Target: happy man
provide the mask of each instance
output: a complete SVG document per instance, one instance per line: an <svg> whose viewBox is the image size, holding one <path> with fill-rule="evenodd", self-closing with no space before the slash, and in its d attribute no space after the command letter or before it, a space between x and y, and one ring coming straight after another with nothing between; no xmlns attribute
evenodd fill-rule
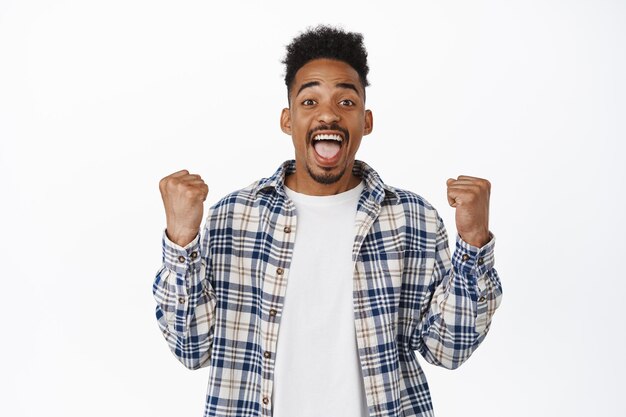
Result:
<svg viewBox="0 0 626 417"><path fill-rule="evenodd" d="M386 185L375 170L355 157L363 136L372 133L373 113L365 108L368 66L361 35L321 25L296 37L287 48L285 77L289 107L282 110L279 126L293 139L295 159L284 162L274 174L226 196L209 209L202 235L200 229L208 188L200 176L182 170L161 179L160 188L165 208L167 227L163 236L163 263L153 285L158 323L174 355L189 369L210 368L205 416L344 417L433 416L429 387L414 351L430 363L452 369L465 362L485 337L502 294L500 280L494 268L494 237L488 226L490 184L487 180L463 175L447 181L448 202L456 209L457 242L451 259L445 225L435 209L420 195Z"/></svg>

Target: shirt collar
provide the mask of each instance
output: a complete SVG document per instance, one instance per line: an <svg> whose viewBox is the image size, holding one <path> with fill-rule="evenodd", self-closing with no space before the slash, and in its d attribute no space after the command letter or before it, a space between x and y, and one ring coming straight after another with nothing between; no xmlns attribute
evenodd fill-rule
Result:
<svg viewBox="0 0 626 417"><path fill-rule="evenodd" d="M357 176L363 178L365 185L365 191L369 192L371 198L380 204L387 198L391 202L395 204L399 203L399 197L397 191L392 187L385 184L376 171L364 162L359 160L355 160L352 172ZM283 162L273 175L268 178L261 179L253 189L255 195L263 190L273 189L280 194L285 195L284 188L284 182L285 176L294 173L296 165L294 159Z"/></svg>

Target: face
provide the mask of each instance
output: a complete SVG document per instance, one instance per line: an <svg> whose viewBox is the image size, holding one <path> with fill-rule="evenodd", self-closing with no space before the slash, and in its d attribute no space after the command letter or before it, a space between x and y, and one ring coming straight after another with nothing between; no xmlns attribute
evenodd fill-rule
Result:
<svg viewBox="0 0 626 417"><path fill-rule="evenodd" d="M327 59L317 59L309 62L298 70L290 92L290 108L283 109L281 116L281 129L292 137L295 150L296 173L286 178L287 186L298 192L314 195L330 195L350 189L360 181L352 175L352 169L357 151L363 136L371 132L373 124L371 111L365 109L364 91L357 72L345 62Z"/></svg>

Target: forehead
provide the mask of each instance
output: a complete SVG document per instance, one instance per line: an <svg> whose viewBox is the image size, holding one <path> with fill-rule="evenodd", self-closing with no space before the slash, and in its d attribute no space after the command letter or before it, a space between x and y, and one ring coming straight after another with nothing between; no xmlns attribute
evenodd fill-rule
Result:
<svg viewBox="0 0 626 417"><path fill-rule="evenodd" d="M301 85L309 82L316 81L322 85L327 84L333 86L339 83L349 83L354 84L359 91L363 94L363 88L360 81L359 76L355 69L345 62L341 61L323 58L309 61L297 71L294 78L293 91L296 93Z"/></svg>

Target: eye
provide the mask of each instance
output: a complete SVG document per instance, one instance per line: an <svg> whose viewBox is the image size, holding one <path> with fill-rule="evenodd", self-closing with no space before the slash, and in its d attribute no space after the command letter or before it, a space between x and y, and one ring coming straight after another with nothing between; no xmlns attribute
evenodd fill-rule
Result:
<svg viewBox="0 0 626 417"><path fill-rule="evenodd" d="M344 99L340 101L340 105L345 106L354 106L355 104L352 100L348 99Z"/></svg>
<svg viewBox="0 0 626 417"><path fill-rule="evenodd" d="M311 99L304 99L306 100L302 101L302 105L307 106L311 106L315 104L315 101Z"/></svg>

